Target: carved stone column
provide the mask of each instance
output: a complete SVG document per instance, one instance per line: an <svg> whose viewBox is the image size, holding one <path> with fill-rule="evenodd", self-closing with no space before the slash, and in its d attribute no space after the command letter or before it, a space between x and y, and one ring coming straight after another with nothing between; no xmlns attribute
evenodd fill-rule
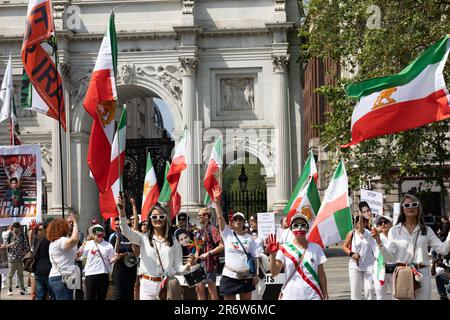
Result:
<svg viewBox="0 0 450 320"><path fill-rule="evenodd" d="M272 59L274 75L274 104L276 116L276 143L277 167L276 182L277 198L274 204L274 208L279 209L284 208L290 196L291 190L291 174L290 151L290 134L288 89L288 75L287 71L289 62L289 55L273 55Z"/></svg>
<svg viewBox="0 0 450 320"><path fill-rule="evenodd" d="M187 167L184 174L184 181L182 191L182 211L191 212L198 209L200 205L200 198L199 163L197 155L198 149L198 129L196 126L197 115L196 98L196 82L197 58L193 56L194 57L181 57L180 60L182 76L182 105L184 122L190 135L188 141L186 156Z"/></svg>

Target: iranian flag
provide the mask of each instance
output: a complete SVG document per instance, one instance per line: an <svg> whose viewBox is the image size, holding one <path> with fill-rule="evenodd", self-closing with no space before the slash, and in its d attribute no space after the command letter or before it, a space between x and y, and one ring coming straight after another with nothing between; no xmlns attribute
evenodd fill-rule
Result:
<svg viewBox="0 0 450 320"><path fill-rule="evenodd" d="M115 130L115 119L117 96L115 78L117 71L117 45L114 18L114 13L111 13L109 24L106 34L103 39L94 69L91 78L84 102L84 107L93 119L87 159L90 170L100 193L104 193L107 187L110 163L111 159L111 144L112 146Z"/></svg>
<svg viewBox="0 0 450 320"><path fill-rule="evenodd" d="M324 197L316 218L310 231L310 234L308 240L319 244L322 248L330 244L339 242L343 240L352 228L352 222L350 208L348 201L348 180L343 161L341 161L333 175Z"/></svg>
<svg viewBox="0 0 450 320"><path fill-rule="evenodd" d="M222 139L220 136L216 141L213 147L210 157L204 180L204 186L207 193L205 197L204 204L209 206L212 206L213 193L213 189L217 186L221 187L221 172L223 165L222 158L223 154L222 150L223 148L222 143Z"/></svg>
<svg viewBox="0 0 450 320"><path fill-rule="evenodd" d="M103 193L100 193L100 211L105 220L111 217L118 216L119 214L116 204L116 200L119 194L119 191L123 191L122 180L124 170L126 139L126 107L125 104L122 113L113 142L111 152L107 187Z"/></svg>
<svg viewBox="0 0 450 320"><path fill-rule="evenodd" d="M379 284L384 285L385 279L385 263L384 258L381 253L379 249L378 251L377 262L377 267L376 274L377 280L381 283Z"/></svg>
<svg viewBox="0 0 450 320"><path fill-rule="evenodd" d="M181 176L181 172L187 167L185 158L187 142L187 129L185 129L180 139L171 163L166 179L170 185L171 193L171 209L174 209L171 213L175 216L179 211L181 207L181 197L177 191L178 184Z"/></svg>
<svg viewBox="0 0 450 320"><path fill-rule="evenodd" d="M346 89L348 95L359 100L353 112L351 128L352 139L350 143L342 147L354 145L367 139L412 129L434 122L450 118L450 96L444 80L443 71L450 49L450 39L448 35L427 50L398 74L392 76L372 79L348 85Z"/></svg>
<svg viewBox="0 0 450 320"><path fill-rule="evenodd" d="M304 188L305 192L302 196L300 204L296 208L295 212L288 214L287 219L288 224L290 224L292 216L296 214L300 214L304 215L307 220L310 221L314 220L317 215L318 214L321 202L320 203L320 198L316 184L315 179L310 179L310 180L306 188Z"/></svg>
<svg viewBox="0 0 450 320"><path fill-rule="evenodd" d="M284 209L284 214L288 216L295 214L298 207L301 202L303 197L306 192L307 187L310 180L314 179L317 185L318 174L313 152L311 150L306 161L295 188L293 193L286 206Z"/></svg>
<svg viewBox="0 0 450 320"><path fill-rule="evenodd" d="M150 153L149 151L147 156L146 173L144 183L141 213L142 221L146 220L148 214L153 205L157 202L160 194L155 172L152 162Z"/></svg>
<svg viewBox="0 0 450 320"><path fill-rule="evenodd" d="M174 196L172 196L172 192L170 184L168 180L167 181L167 177L170 167L170 163L166 162L165 172L164 179L164 183L159 196L158 201L158 202L163 203L167 203L169 207L170 213L170 220L177 214L173 212L179 212L181 204L181 197L177 191Z"/></svg>

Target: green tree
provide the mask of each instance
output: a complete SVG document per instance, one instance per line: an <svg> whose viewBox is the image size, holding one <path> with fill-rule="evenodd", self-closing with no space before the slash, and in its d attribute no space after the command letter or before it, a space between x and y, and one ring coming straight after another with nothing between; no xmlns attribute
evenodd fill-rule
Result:
<svg viewBox="0 0 450 320"><path fill-rule="evenodd" d="M356 102L346 96L344 89L345 83L391 75L399 72L426 49L450 31L450 1L442 0L311 0L306 25L299 30L302 40L301 55L303 62L312 57L332 59L350 71L356 73L353 79L338 79L336 86L326 86L319 88L318 92L326 97L332 111L326 115L326 121L321 127L321 143L326 145L332 162L337 163L340 158L347 159L350 186L354 188L359 187L360 181L379 176L388 189L403 178L417 176L425 177L427 181L435 180L445 193L444 177L449 171L450 152L449 121L443 121L400 133L367 140L352 148L343 149L339 147L350 141L351 115ZM450 79L450 65L448 61L443 73L448 84ZM379 29L375 24L379 20Z"/></svg>

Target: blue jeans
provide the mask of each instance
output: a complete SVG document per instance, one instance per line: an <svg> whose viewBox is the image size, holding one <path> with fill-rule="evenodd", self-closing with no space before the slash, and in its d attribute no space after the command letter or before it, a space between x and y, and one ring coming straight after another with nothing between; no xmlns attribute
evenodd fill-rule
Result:
<svg viewBox="0 0 450 320"><path fill-rule="evenodd" d="M68 289L66 285L62 281L62 277L60 276L56 276L58 277L49 277L49 285L54 294L56 300L73 300L73 290Z"/></svg>
<svg viewBox="0 0 450 320"><path fill-rule="evenodd" d="M46 294L48 293L50 300L54 300L55 296L49 284L49 278L44 276L39 276L35 275L36 296L36 300L46 300Z"/></svg>

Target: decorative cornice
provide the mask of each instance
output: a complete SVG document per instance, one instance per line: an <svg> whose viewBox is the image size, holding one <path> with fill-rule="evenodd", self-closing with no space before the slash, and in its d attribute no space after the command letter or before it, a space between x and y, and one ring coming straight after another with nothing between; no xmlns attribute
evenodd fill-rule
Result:
<svg viewBox="0 0 450 320"><path fill-rule="evenodd" d="M277 31L286 32L294 29L295 27L295 23L293 22L285 22L281 23L265 23L267 30L272 31Z"/></svg>
<svg viewBox="0 0 450 320"><path fill-rule="evenodd" d="M194 4L194 0L182 0L182 14L193 14Z"/></svg>
<svg viewBox="0 0 450 320"><path fill-rule="evenodd" d="M286 72L288 68L290 55L288 54L286 55L273 55L271 56L273 67L273 71L276 72Z"/></svg>
<svg viewBox="0 0 450 320"><path fill-rule="evenodd" d="M284 13L285 9L286 1L284 0L275 0L275 4L274 7L275 11L283 11Z"/></svg>
<svg viewBox="0 0 450 320"><path fill-rule="evenodd" d="M195 26L173 26L173 30L178 34L191 34L189 33L196 34L202 34L203 32L203 27L202 27L198 25L193 25Z"/></svg>

